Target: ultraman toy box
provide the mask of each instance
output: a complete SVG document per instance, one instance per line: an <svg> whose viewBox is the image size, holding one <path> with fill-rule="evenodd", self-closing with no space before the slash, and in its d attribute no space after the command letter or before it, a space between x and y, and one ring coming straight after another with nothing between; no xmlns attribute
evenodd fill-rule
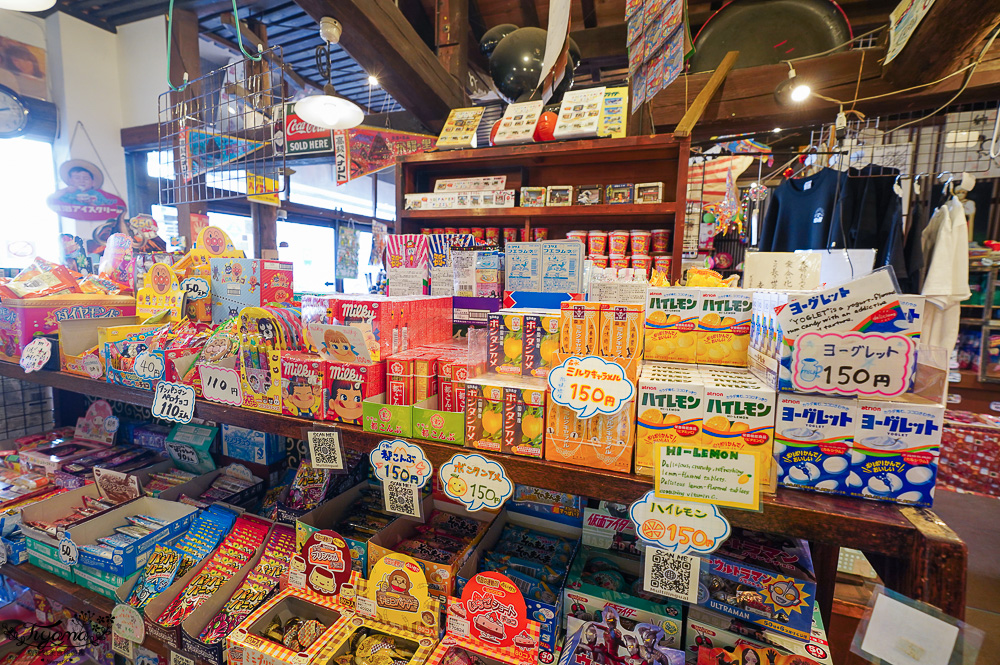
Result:
<svg viewBox="0 0 1000 665"><path fill-rule="evenodd" d="M616 612L610 608L605 608L602 619L583 623L580 629L566 639L558 665L603 665L612 663L622 665L684 665L684 651L660 646L665 635L662 627L652 623L639 623L631 630L624 629Z"/></svg>
<svg viewBox="0 0 1000 665"><path fill-rule="evenodd" d="M735 528L732 534L715 552L702 558L699 583L698 604L804 642L810 639L816 590L816 581L807 542L800 540L767 535Z"/></svg>

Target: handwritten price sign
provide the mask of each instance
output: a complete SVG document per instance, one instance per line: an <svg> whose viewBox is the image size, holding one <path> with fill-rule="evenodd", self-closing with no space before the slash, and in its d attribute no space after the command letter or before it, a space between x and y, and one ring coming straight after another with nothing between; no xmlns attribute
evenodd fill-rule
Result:
<svg viewBox="0 0 1000 665"><path fill-rule="evenodd" d="M548 376L551 397L557 403L574 411L579 419L587 419L599 413L610 415L619 412L635 393L635 387L626 375L623 367L619 364L594 356L577 357L573 356L551 371Z"/></svg>
<svg viewBox="0 0 1000 665"><path fill-rule="evenodd" d="M52 346L50 339L43 337L37 337L24 347L21 353L19 364L25 373L29 373L41 370L51 357Z"/></svg>
<svg viewBox="0 0 1000 665"><path fill-rule="evenodd" d="M376 476L380 480L384 483L390 480L412 483L418 487L423 487L431 476L432 466L419 446L400 439L384 440L370 453L370 460Z"/></svg>
<svg viewBox="0 0 1000 665"><path fill-rule="evenodd" d="M442 466L439 473L445 494L464 505L470 511L499 508L513 493L513 485L507 476L503 466L478 454L457 454Z"/></svg>
<svg viewBox="0 0 1000 665"><path fill-rule="evenodd" d="M58 549L59 558L61 562L67 565L75 565L78 561L78 547L70 538L68 534L64 532L63 536L59 542Z"/></svg>
<svg viewBox="0 0 1000 665"><path fill-rule="evenodd" d="M193 277L184 280L181 284L181 288L185 291L186 296L188 300L200 300L208 297L210 291L208 281L202 278Z"/></svg>
<svg viewBox="0 0 1000 665"><path fill-rule="evenodd" d="M148 379L158 379L163 376L165 367L163 358L148 351L144 351L135 358L134 370L140 377Z"/></svg>
<svg viewBox="0 0 1000 665"><path fill-rule="evenodd" d="M199 376L201 380L203 397L210 401L236 406L241 406L243 402L242 388L239 373L233 369L211 365L198 365Z"/></svg>
<svg viewBox="0 0 1000 665"><path fill-rule="evenodd" d="M716 506L677 500L657 499L651 491L630 507L630 516L636 527L636 533L646 543L678 554L705 554L713 551L729 537L731 529L728 522Z"/></svg>
<svg viewBox="0 0 1000 665"><path fill-rule="evenodd" d="M152 416L182 424L190 423L194 414L195 402L195 390L189 386L165 381L161 381L157 384L152 409Z"/></svg>
<svg viewBox="0 0 1000 665"><path fill-rule="evenodd" d="M810 333L803 334L795 340L792 359L792 383L798 391L832 393L842 395L863 395L894 396L904 393L909 388L915 369L915 343L913 339L901 334L861 333Z"/></svg>

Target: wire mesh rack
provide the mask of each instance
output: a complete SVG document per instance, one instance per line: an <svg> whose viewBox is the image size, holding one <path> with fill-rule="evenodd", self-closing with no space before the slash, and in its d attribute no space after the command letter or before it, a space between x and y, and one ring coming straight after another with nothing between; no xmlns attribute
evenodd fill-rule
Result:
<svg viewBox="0 0 1000 665"><path fill-rule="evenodd" d="M0 393L0 440L16 438L53 429L54 423L52 388L4 377L2 381Z"/></svg>
<svg viewBox="0 0 1000 665"><path fill-rule="evenodd" d="M259 60L243 59L187 83L183 88L161 94L159 98L159 113L160 205L171 205L229 199L282 192L285 188L285 165L284 142L285 107L281 47L275 47L259 53Z"/></svg>

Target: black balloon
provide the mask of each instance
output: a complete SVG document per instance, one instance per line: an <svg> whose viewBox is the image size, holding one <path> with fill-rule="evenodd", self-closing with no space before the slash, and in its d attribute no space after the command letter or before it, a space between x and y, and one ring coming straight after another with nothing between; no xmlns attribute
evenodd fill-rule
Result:
<svg viewBox="0 0 1000 665"><path fill-rule="evenodd" d="M517 29L502 38L493 50L489 60L491 77L500 96L509 103L529 101L536 88L542 68L546 38L546 30L531 27ZM574 58L570 57L563 80L556 88L549 103L558 103L566 91L572 86L573 72L575 68Z"/></svg>
<svg viewBox="0 0 1000 665"><path fill-rule="evenodd" d="M479 43L481 52L486 58L490 58L497 44L505 37L519 28L513 24L500 24L486 31L481 39Z"/></svg>
<svg viewBox="0 0 1000 665"><path fill-rule="evenodd" d="M577 44L571 37L568 38L569 46L569 53L571 62L574 68L578 66L582 59L582 53L579 46Z"/></svg>

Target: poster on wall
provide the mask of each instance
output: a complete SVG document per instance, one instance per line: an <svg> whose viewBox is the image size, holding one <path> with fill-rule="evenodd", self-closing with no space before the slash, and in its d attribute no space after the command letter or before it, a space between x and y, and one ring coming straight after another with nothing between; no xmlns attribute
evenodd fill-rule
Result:
<svg viewBox="0 0 1000 665"><path fill-rule="evenodd" d="M24 96L45 100L49 99L46 82L46 52L44 48L34 46L12 39L0 36L0 84L5 86Z"/></svg>
<svg viewBox="0 0 1000 665"><path fill-rule="evenodd" d="M85 160L74 159L64 162L59 169L60 176L67 186L47 198L47 205L61 216L84 221L100 221L114 219L126 211L125 201L119 197L101 189L105 178L102 172L95 164Z"/></svg>
<svg viewBox="0 0 1000 665"><path fill-rule="evenodd" d="M333 148L332 130L319 127L305 121L295 113L295 104L286 104L285 121L285 142L287 155L293 155L332 152Z"/></svg>
<svg viewBox="0 0 1000 665"><path fill-rule="evenodd" d="M362 126L349 130L338 130L334 132L337 164L344 167L336 170L338 186L352 180L376 172L393 165L397 156L411 154L433 149L436 145L437 137L423 134L395 131Z"/></svg>

